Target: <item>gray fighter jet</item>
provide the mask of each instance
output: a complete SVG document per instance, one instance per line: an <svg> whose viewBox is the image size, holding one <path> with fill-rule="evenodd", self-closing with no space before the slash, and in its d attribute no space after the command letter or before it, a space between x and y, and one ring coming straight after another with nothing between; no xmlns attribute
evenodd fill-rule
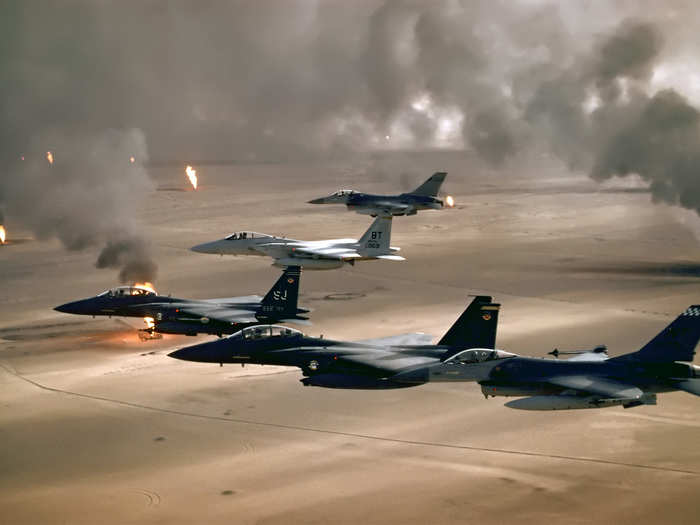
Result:
<svg viewBox="0 0 700 525"><path fill-rule="evenodd" d="M380 217L376 219L360 239L336 239L313 241L305 241L273 236L261 233L246 231L234 233L223 239L194 246L191 250L201 253L228 255L249 255L268 256L274 259L273 265L279 267L300 266L310 270L322 270L338 268L346 264L353 264L358 260L384 259L389 260L404 260L404 258L395 254L400 248L390 246L391 229L392 219Z"/></svg>
<svg viewBox="0 0 700 525"><path fill-rule="evenodd" d="M116 287L93 297L56 306L55 310L65 313L98 316L116 316L144 318L147 327L139 332L147 334L161 333L193 335L200 333L219 335L235 333L246 327L271 322L304 322L308 318L301 315L310 312L297 306L300 274L300 267L287 268L265 297L255 295L221 299L191 300L158 295L151 287L140 285Z"/></svg>
<svg viewBox="0 0 700 525"><path fill-rule="evenodd" d="M178 350L168 355L182 360L219 363L242 363L269 364L300 367L303 373L302 384L332 388L385 389L410 387L426 381L421 379L428 367L458 359L467 349L476 348L503 359L513 355L494 349L499 305L492 303L490 297L480 296L474 299L462 315L436 345L431 345L432 336L419 333L352 342L339 341L305 336L300 332L286 327L266 325L248 328L225 339L201 344Z"/></svg>
<svg viewBox="0 0 700 525"><path fill-rule="evenodd" d="M367 214L373 216L390 216L415 215L419 210L434 209L441 209L446 206L454 207L454 199L448 195L444 201L437 196L447 174L446 172L436 172L417 188L414 191L397 195L379 195L369 194L347 189L342 189L328 196L307 201L312 204L345 204L349 210L362 214Z"/></svg>
<svg viewBox="0 0 700 525"><path fill-rule="evenodd" d="M437 345L429 345L430 336L417 334L356 342L346 342L307 337L297 331L278 326L259 326L246 329L226 339L186 348L171 353L170 357L201 362L274 364L300 367L304 375L303 384L323 387L377 389L415 386L429 382L479 382L484 396L513 396L522 398L506 403L506 407L529 410L550 410L596 408L620 405L626 408L656 404L656 394L678 390L700 396L700 367L691 364L700 335L700 305L690 307L639 351L610 359L601 347L589 352L581 352L567 360L522 357L495 349L496 325L499 305L491 303L491 297L477 297Z"/></svg>

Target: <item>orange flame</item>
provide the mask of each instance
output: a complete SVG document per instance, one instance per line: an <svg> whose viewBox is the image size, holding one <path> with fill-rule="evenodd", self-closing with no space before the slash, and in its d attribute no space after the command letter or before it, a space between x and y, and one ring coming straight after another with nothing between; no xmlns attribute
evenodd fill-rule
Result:
<svg viewBox="0 0 700 525"><path fill-rule="evenodd" d="M450 208L454 207L455 206L455 202L454 198L450 195L449 194L446 198L446 206Z"/></svg>
<svg viewBox="0 0 700 525"><path fill-rule="evenodd" d="M195 190L197 189L198 181L196 173L196 169L195 171L192 166L188 165L185 170L188 178L194 189Z"/></svg>
<svg viewBox="0 0 700 525"><path fill-rule="evenodd" d="M143 319L146 326L146 329L149 330L153 329L155 326L155 322L154 318L150 317L144 317Z"/></svg>
<svg viewBox="0 0 700 525"><path fill-rule="evenodd" d="M132 286L146 289L154 293L156 293L156 291L153 284L149 282L145 282L143 283L134 283Z"/></svg>
<svg viewBox="0 0 700 525"><path fill-rule="evenodd" d="M54 157L51 151L47 151L46 156L47 160L51 166L54 162Z"/></svg>
<svg viewBox="0 0 700 525"><path fill-rule="evenodd" d="M135 161L135 157L134 156L130 156L129 160L131 164L132 162L132 165Z"/></svg>
<svg viewBox="0 0 700 525"><path fill-rule="evenodd" d="M4 227L5 226L0 225L0 244L5 244L6 240L6 231Z"/></svg>

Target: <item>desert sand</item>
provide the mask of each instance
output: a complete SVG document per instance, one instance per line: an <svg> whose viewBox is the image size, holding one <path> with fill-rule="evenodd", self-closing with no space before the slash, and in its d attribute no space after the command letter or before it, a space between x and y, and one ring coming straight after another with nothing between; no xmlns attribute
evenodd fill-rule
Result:
<svg viewBox="0 0 700 525"><path fill-rule="evenodd" d="M186 363L167 358L167 352L208 338L172 336L142 343L136 333L141 321L71 316L52 311L54 305L95 294L116 284L114 271L94 269L95 251L66 252L56 240L39 241L9 221L9 243L0 248L0 523L479 523L483 524L698 523L700 512L700 399L685 393L660 394L658 406L562 412L522 412L503 407L504 398L485 400L475 384L436 384L395 391L329 390L302 386L298 369ZM400 246L406 262L365 262L339 270L302 273L300 304L313 309L309 333L353 340L422 330L439 337L461 313L472 294L489 294L502 304L497 346L508 351L541 357L554 348L587 348L606 343L612 356L636 350L690 304L700 303L700 246L696 216L653 203L647 192L623 183L602 186L586 178L557 174L530 178L454 169L448 164L425 170L450 169L444 189L456 197L457 208L395 219L391 245ZM361 236L371 220L338 207L312 206L304 202L344 186L378 192L395 190L399 176L378 177L333 164L199 166L200 190L189 190L180 165L151 168L157 187L134 219L152 241L159 265L158 290L182 297L204 298L265 293L279 274L266 258L221 257L191 253L188 247L243 229L310 239Z"/></svg>

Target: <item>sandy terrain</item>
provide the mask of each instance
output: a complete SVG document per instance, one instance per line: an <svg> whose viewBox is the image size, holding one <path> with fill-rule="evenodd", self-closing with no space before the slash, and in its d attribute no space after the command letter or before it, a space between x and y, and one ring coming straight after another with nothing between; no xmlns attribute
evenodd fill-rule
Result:
<svg viewBox="0 0 700 525"><path fill-rule="evenodd" d="M502 399L484 399L476 385L431 385L396 391L340 391L301 387L297 370L271 367L222 367L173 361L166 352L205 339L171 336L140 343L133 328L140 322L67 316L50 310L57 304L95 294L115 284L114 272L94 269L95 252L67 253L55 241L39 242L20 229L8 227L14 242L0 248L0 522L5 523L544 523L698 523L700 512L700 399L684 393L662 394L656 407L532 413L504 409ZM489 293L503 304L498 346L512 352L542 356L554 347L591 347L605 342L613 355L637 349L689 304L700 302L700 244L694 234L699 220L672 209L651 204L649 194L623 186L601 187L584 178L495 179L491 174L451 171L445 188L457 198L458 209L396 219L391 244L401 247L407 262L365 262L343 270L303 273L301 304L313 309L313 334L352 339L418 331L441 335L461 312L472 293ZM158 290L187 298L265 293L279 274L264 258L226 258L190 253L188 247L243 228L305 239L360 236L370 220L337 208L306 205L305 201L350 184L343 167L257 165L200 168L201 190L187 192L180 168L152 169L159 186L137 218L153 242L159 264ZM353 186L372 191L390 191L398 179L383 180L361 175Z"/></svg>

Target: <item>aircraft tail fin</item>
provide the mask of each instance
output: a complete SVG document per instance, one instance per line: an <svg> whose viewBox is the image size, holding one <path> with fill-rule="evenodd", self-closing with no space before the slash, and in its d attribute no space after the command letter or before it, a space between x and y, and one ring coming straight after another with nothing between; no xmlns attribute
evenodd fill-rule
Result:
<svg viewBox="0 0 700 525"><path fill-rule="evenodd" d="M274 285L268 292L263 299L257 313L257 317L271 320L275 319L292 318L296 317L298 312L298 302L299 282L302 269L298 266L287 266Z"/></svg>
<svg viewBox="0 0 700 525"><path fill-rule="evenodd" d="M423 196L430 196L435 197L438 195L440 188L444 181L447 175L447 172L436 172L431 176L422 184L418 187L411 193Z"/></svg>
<svg viewBox="0 0 700 525"><path fill-rule="evenodd" d="M476 296L462 314L437 344L457 347L461 350L467 348L487 348L494 349L495 345L499 310L501 304L493 303L491 296Z"/></svg>
<svg viewBox="0 0 700 525"><path fill-rule="evenodd" d="M392 217L377 217L373 222L369 228L358 241L359 247L357 252L364 256L373 256L391 254L390 243L392 221Z"/></svg>
<svg viewBox="0 0 700 525"><path fill-rule="evenodd" d="M691 305L671 323L643 347L639 351L617 357L611 360L627 360L631 359L639 361L664 363L678 361L692 362L695 354L695 348L700 340L700 305Z"/></svg>

